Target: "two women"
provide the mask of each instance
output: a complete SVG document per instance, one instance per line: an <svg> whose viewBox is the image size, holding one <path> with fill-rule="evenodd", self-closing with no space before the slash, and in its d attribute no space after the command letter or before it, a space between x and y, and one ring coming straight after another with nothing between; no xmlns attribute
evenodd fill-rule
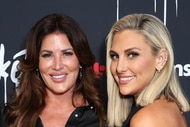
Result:
<svg viewBox="0 0 190 127"><path fill-rule="evenodd" d="M23 126L34 127L51 126L55 125L60 126L95 127L100 126L104 126L105 120L105 115L103 109L103 103L101 91L98 85L98 77L93 70L93 66L95 59L89 47L86 36L77 23L68 16L56 14L52 14L45 17L35 24L28 35L26 48L27 50L26 58L20 62L19 69L21 73L20 82L18 89L18 95L7 104L7 127L19 127ZM189 111L190 108L187 100L184 96L174 70L174 57L171 38L169 32L164 24L157 18L148 14L134 14L124 17L114 24L109 33L107 44L107 70L108 104L108 126L140 127L187 127L183 112Z"/></svg>

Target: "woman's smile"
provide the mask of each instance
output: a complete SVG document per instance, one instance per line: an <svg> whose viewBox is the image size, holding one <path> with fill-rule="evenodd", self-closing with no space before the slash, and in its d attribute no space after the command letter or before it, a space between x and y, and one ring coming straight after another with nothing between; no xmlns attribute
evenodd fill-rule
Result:
<svg viewBox="0 0 190 127"><path fill-rule="evenodd" d="M119 77L119 83L120 85L124 85L129 83L136 77L134 76L121 76L123 77Z"/></svg>

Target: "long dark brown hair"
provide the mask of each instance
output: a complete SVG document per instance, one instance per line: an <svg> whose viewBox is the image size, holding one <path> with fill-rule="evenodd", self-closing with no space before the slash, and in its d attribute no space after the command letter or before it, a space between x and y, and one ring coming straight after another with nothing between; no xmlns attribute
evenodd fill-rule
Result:
<svg viewBox="0 0 190 127"><path fill-rule="evenodd" d="M82 79L78 79L73 95L73 97L79 94L82 94L85 100L89 102L93 102L97 113L100 119L100 123L105 123L104 104L103 96L99 84L99 76L94 72L93 67L95 61L95 57L90 49L88 41L86 35L80 27L80 26L75 20L68 16L61 14L51 14L44 17L35 24L30 30L26 39L26 51L27 49L26 58L21 59L19 64L18 69L21 75L20 76L18 88L15 90L19 93L15 94L14 98L9 101L6 108L7 112L7 127L34 127L40 113L45 105L45 98L46 96L45 85L43 81L36 73L37 73L36 69L38 68L39 58L39 53L41 46L42 41L45 36L49 34L57 31L66 34L82 67Z"/></svg>

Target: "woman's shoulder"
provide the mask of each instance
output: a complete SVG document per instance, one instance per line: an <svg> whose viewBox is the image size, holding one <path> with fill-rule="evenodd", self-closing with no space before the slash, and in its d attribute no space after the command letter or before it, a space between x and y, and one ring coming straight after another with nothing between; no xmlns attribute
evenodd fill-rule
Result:
<svg viewBox="0 0 190 127"><path fill-rule="evenodd" d="M153 127L158 127L162 126L163 127L186 127L186 122L184 117L181 113L176 103L174 102L170 102L164 99L158 99L152 103L146 106L145 106L140 110L134 116L131 120L131 127L141 126L142 127L150 127L155 126Z"/></svg>

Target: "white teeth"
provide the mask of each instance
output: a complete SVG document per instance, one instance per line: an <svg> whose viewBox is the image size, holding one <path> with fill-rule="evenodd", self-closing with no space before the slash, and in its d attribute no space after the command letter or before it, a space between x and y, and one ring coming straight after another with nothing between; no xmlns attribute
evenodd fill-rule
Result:
<svg viewBox="0 0 190 127"><path fill-rule="evenodd" d="M55 75L51 77L55 78L62 78L66 76L64 75Z"/></svg>
<svg viewBox="0 0 190 127"><path fill-rule="evenodd" d="M133 77L121 78L120 79L120 80L125 81L126 81L130 80L134 78L134 75Z"/></svg>

